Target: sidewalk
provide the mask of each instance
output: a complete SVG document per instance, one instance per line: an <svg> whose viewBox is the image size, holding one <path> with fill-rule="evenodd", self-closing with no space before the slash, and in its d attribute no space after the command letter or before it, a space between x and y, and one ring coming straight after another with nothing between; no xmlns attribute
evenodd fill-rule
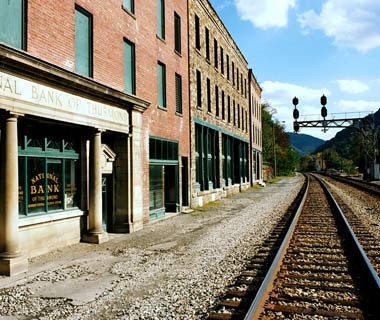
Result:
<svg viewBox="0 0 380 320"><path fill-rule="evenodd" d="M5 277L0 278L0 315L12 316L16 319L112 319L202 319L213 301L238 272L244 263L255 251L291 201L301 184L301 179L296 177L285 179L273 185L244 192L212 204L188 214L183 214L145 226L143 230L132 234L111 234L109 242L99 245L79 243L30 260L28 273L13 278ZM245 246L249 242L251 247Z"/></svg>

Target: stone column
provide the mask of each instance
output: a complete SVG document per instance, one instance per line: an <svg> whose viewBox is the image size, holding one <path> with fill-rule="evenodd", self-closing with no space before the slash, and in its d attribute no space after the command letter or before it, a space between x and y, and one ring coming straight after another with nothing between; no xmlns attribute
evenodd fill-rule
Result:
<svg viewBox="0 0 380 320"><path fill-rule="evenodd" d="M89 190L89 206L88 225L89 229L87 233L83 235L82 239L84 242L95 243L99 244L108 240L107 233L103 231L102 226L102 181L101 164L100 160L101 156L101 131L98 130L93 134L90 146Z"/></svg>
<svg viewBox="0 0 380 320"><path fill-rule="evenodd" d="M28 262L26 257L21 256L19 246L18 213L18 161L17 116L12 114L5 120L5 125L1 135L1 142L2 146L1 151L1 176L0 178L2 198L0 210L0 232L2 233L0 247L0 274L12 276L27 271L28 267Z"/></svg>

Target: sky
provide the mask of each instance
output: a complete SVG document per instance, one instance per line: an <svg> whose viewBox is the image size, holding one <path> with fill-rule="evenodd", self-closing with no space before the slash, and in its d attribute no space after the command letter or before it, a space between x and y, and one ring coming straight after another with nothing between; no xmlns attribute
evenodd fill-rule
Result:
<svg viewBox="0 0 380 320"><path fill-rule="evenodd" d="M283 123L287 131L293 131L293 109L292 100L295 95L299 100L298 108L300 115L299 120L314 120L321 119L320 112L321 107L320 98L323 93L327 98L327 119L358 118L380 109L380 0L209 0L239 47L263 90L262 101L271 104L273 117ZM308 134L325 140L333 138L339 129L330 129L325 133L319 128L301 128L300 133Z"/></svg>

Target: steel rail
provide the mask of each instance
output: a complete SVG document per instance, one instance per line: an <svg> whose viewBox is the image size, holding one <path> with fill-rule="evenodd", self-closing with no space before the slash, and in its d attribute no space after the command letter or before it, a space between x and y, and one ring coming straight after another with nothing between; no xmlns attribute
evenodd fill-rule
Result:
<svg viewBox="0 0 380 320"><path fill-rule="evenodd" d="M351 248L356 251L355 255L359 258L359 262L362 270L367 279L367 281L371 288L370 289L374 296L374 301L380 302L380 279L378 275L367 256L356 236L343 212L333 196L330 191L326 183L321 178L316 177L321 184L326 194L329 199L334 205L339 213L338 217L344 225L346 234L349 237L345 239L347 239L352 243Z"/></svg>
<svg viewBox="0 0 380 320"><path fill-rule="evenodd" d="M272 290L277 273L280 268L290 241L302 210L308 193L309 185L308 181L308 186L295 216L270 268L258 292L245 317L244 320L248 320L257 319L262 311L268 295ZM367 290L370 290L373 303L380 301L380 279L356 237L343 212L334 198L328 189L327 185L319 178L313 175L320 183L328 199L333 205L339 214L338 217L344 227L344 231L351 244L351 248L355 251L359 263L368 285Z"/></svg>
<svg viewBox="0 0 380 320"><path fill-rule="evenodd" d="M349 185L353 187L357 188L363 191L370 193L374 195L380 196L380 185L379 185L365 181L357 180L346 177L344 177L336 175L326 175L326 177L329 177L333 179Z"/></svg>
<svg viewBox="0 0 380 320"><path fill-rule="evenodd" d="M291 224L276 255L261 285L252 304L251 305L244 319L244 320L255 319L259 316L259 313L268 293L272 290L274 281L277 273L278 272L284 258L286 251L291 239L300 215L304 206L307 196L309 188L309 179L306 175L305 177L307 180L307 186L304 191L304 194Z"/></svg>

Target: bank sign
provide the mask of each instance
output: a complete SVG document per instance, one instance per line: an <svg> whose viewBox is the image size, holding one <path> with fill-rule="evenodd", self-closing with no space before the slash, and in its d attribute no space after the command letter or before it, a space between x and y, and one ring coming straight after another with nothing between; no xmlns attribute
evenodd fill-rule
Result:
<svg viewBox="0 0 380 320"><path fill-rule="evenodd" d="M30 114L56 120L79 124L102 129L128 133L128 113L126 110L78 96L49 86L44 85L0 71L0 108L10 111L22 114Z"/></svg>

